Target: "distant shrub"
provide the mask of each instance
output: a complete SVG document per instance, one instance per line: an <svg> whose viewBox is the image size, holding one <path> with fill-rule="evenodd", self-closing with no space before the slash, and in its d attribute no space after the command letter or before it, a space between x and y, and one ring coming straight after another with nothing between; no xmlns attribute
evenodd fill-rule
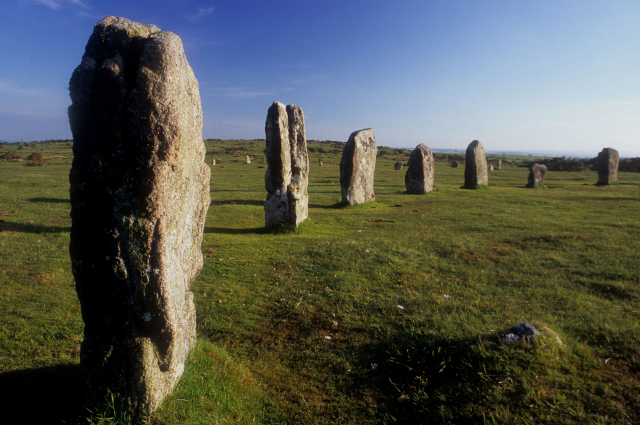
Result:
<svg viewBox="0 0 640 425"><path fill-rule="evenodd" d="M550 159L545 159L533 162L534 161L524 161L519 164L519 167L523 167L530 168L535 163L546 166L549 171L581 171L589 169L591 160L581 160L563 157L555 157Z"/></svg>
<svg viewBox="0 0 640 425"><path fill-rule="evenodd" d="M618 170L622 172L640 172L640 158L636 157L637 158L628 158L620 160Z"/></svg>
<svg viewBox="0 0 640 425"><path fill-rule="evenodd" d="M23 158L19 156L14 154L10 149L8 152L2 155L0 155L0 159L5 160L13 161L14 160L22 159Z"/></svg>
<svg viewBox="0 0 640 425"><path fill-rule="evenodd" d="M308 151L314 153L318 150L314 147L308 147Z"/></svg>
<svg viewBox="0 0 640 425"><path fill-rule="evenodd" d="M26 159L30 161L24 165L29 166L37 166L50 165L51 161L47 158L46 158L42 152L35 152L30 155Z"/></svg>

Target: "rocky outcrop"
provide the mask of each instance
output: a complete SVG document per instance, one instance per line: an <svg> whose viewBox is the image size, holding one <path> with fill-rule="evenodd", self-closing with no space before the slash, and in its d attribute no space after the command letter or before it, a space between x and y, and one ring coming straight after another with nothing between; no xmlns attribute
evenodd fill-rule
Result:
<svg viewBox="0 0 640 425"><path fill-rule="evenodd" d="M612 148L604 148L598 155L597 160L598 180L597 185L605 185L617 183L618 179L617 172L618 174L619 156L618 151Z"/></svg>
<svg viewBox="0 0 640 425"><path fill-rule="evenodd" d="M427 193L433 189L434 177L434 158L430 149L423 144L419 144L412 152L408 164L408 168L405 177L405 185L407 193L418 194Z"/></svg>
<svg viewBox="0 0 640 425"><path fill-rule="evenodd" d="M488 170L485 152L482 145L479 141L475 140L467 147L465 158L465 182L464 187L469 188L474 188L477 186L488 186Z"/></svg>
<svg viewBox="0 0 640 425"><path fill-rule="evenodd" d="M342 202L348 205L353 205L373 201L375 200L374 187L374 178L376 162L377 146L372 128L363 130L356 131L351 134L343 150L342 158L340 164L340 178L342 197Z"/></svg>
<svg viewBox="0 0 640 425"><path fill-rule="evenodd" d="M547 168L544 164L540 165L540 164L535 163L531 165L530 170L528 177L528 181L526 187L533 187L543 185L546 172L547 172Z"/></svg>
<svg viewBox="0 0 640 425"><path fill-rule="evenodd" d="M73 73L69 86L72 104L69 108L69 120L74 139L70 186L72 224L69 251L85 328L80 362L86 382L87 407L101 409L110 397L134 415L152 412L170 392L183 373L187 354L195 343L195 308L189 287L200 271L204 260L200 250L209 198L210 169L204 162L205 148L202 138L202 117L198 84L185 56L180 38L153 25L145 25L110 16L96 24L80 64Z"/></svg>
<svg viewBox="0 0 640 425"><path fill-rule="evenodd" d="M265 188L268 193L264 204L265 216L265 227L272 227L284 224L296 226L308 217L308 174L309 166L303 110L294 104L286 106L279 102L274 102L269 109L265 126L266 140L266 157L268 166L265 176Z"/></svg>

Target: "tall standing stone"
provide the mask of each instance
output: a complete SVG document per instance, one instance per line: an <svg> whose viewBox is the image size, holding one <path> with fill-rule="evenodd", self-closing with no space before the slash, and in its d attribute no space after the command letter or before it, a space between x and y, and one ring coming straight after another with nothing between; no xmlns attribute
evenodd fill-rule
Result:
<svg viewBox="0 0 640 425"><path fill-rule="evenodd" d="M265 188L268 193L264 204L265 214L265 227L272 227L283 224L288 224L296 226L308 217L308 174L309 166L303 110L294 104L286 106L279 102L274 102L269 109L265 126L267 170L265 176Z"/></svg>
<svg viewBox="0 0 640 425"><path fill-rule="evenodd" d="M251 164L251 160L250 156L246 156L246 160L245 158L247 164Z"/></svg>
<svg viewBox="0 0 640 425"><path fill-rule="evenodd" d="M408 168L405 177L405 185L408 193L417 194L427 193L433 189L434 177L434 159L431 150L423 144L419 144L412 152L408 164Z"/></svg>
<svg viewBox="0 0 640 425"><path fill-rule="evenodd" d="M340 166L340 178L342 198L342 202L349 205L359 204L375 200L374 187L374 177L376 162L377 150L377 146L374 135L373 130L371 128L352 132L343 150Z"/></svg>
<svg viewBox="0 0 640 425"><path fill-rule="evenodd" d="M475 140L470 143L466 151L465 160L465 183L464 187L469 188L474 188L479 185L488 186L488 170L486 156L482 145L479 141Z"/></svg>
<svg viewBox="0 0 640 425"><path fill-rule="evenodd" d="M526 187L533 187L543 185L547 169L546 165L542 164L542 165L535 163L531 165L530 170L528 177L528 181Z"/></svg>
<svg viewBox="0 0 640 425"><path fill-rule="evenodd" d="M398 162L395 162L394 166L394 170L402 170L403 166L403 163L400 161L396 161Z"/></svg>
<svg viewBox="0 0 640 425"><path fill-rule="evenodd" d="M619 180L617 176L619 161L619 156L618 151L612 148L604 148L598 155L597 160L598 180L597 184L602 185L606 185L615 183Z"/></svg>
<svg viewBox="0 0 640 425"><path fill-rule="evenodd" d="M72 104L69 108L69 119L74 141L74 157L69 178L72 222L69 252L85 327L80 361L86 382L87 405L100 409L111 397L135 416L153 411L170 392L183 373L187 354L195 343L195 308L189 287L200 271L204 260L200 250L209 198L210 169L205 163L205 146L202 139L202 117L198 84L185 56L180 38L153 25L144 25L109 15L95 26L81 63L72 74L69 87Z"/></svg>
<svg viewBox="0 0 640 425"><path fill-rule="evenodd" d="M457 160L453 160L451 164L452 169L453 168L457 168L458 166L458 162Z"/></svg>
<svg viewBox="0 0 640 425"><path fill-rule="evenodd" d="M496 170L501 170L502 164L502 160L500 159L497 160Z"/></svg>

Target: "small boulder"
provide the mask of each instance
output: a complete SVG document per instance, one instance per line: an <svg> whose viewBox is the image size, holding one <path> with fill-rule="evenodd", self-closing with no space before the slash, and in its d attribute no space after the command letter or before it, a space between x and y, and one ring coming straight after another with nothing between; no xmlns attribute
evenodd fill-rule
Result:
<svg viewBox="0 0 640 425"><path fill-rule="evenodd" d="M403 166L403 163L400 161L396 161L398 162L395 162L394 166L394 170L402 170Z"/></svg>
<svg viewBox="0 0 640 425"><path fill-rule="evenodd" d="M457 160L453 160L451 164L452 169L453 168L457 168L458 166L458 162Z"/></svg>
<svg viewBox="0 0 640 425"><path fill-rule="evenodd" d="M528 181L526 187L533 187L543 185L546 172L547 172L547 168L544 164L540 165L540 164L535 163L530 167L530 171L528 177Z"/></svg>

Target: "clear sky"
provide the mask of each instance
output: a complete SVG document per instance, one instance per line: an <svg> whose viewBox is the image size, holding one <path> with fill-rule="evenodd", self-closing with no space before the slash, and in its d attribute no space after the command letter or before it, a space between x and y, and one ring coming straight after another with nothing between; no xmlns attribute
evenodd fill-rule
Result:
<svg viewBox="0 0 640 425"><path fill-rule="evenodd" d="M199 82L204 119L203 138L264 138L264 124L268 108L274 100L299 105L304 111L308 139L346 141L352 131L372 127L379 145L412 148L421 142L434 149L463 149L476 138L490 151L561 152L594 156L604 147L615 147L622 156L640 156L640 0L476 0L362 1L340 0L257 1L151 0L1 0L0 5L0 140L39 140L71 137L67 116L69 78L82 57L94 24L109 14L151 24L181 36L188 59Z"/></svg>

